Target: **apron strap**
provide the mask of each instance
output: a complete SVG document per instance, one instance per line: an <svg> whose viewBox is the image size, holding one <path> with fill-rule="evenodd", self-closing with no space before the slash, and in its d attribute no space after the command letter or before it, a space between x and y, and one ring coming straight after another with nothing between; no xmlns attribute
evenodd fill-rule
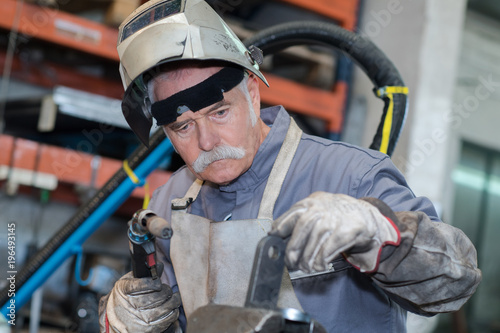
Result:
<svg viewBox="0 0 500 333"><path fill-rule="evenodd" d="M177 198L172 200L172 204L171 209L174 210L186 210L189 205L196 199L200 191L203 184L203 181L199 179L196 179L190 187L183 198Z"/></svg>
<svg viewBox="0 0 500 333"><path fill-rule="evenodd" d="M259 209L258 219L266 219L273 220L273 214L275 203L279 195L281 188L290 166L301 139L302 132L293 119L294 118L290 118L290 124L287 133L269 176Z"/></svg>

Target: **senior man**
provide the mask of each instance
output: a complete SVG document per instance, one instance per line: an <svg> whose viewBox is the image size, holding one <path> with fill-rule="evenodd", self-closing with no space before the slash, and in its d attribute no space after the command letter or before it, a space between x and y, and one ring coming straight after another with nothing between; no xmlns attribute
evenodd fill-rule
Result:
<svg viewBox="0 0 500 333"><path fill-rule="evenodd" d="M257 241L269 233L289 239L286 251L286 267L278 302L281 307L292 307L306 311L330 332L405 332L406 310L425 315L458 310L474 292L481 278L477 265L474 246L461 231L440 221L430 201L414 195L387 155L340 142L335 142L302 133L282 106L260 109L259 79L267 83L251 54L208 5L200 0L158 0L144 4L121 25L119 38L120 68L126 91L123 103L124 114L135 133L146 145L153 117L163 129L186 164L171 176L167 183L155 191L149 208L171 222L174 233L172 241L157 240L159 260L165 265L161 279L133 278L130 273L121 278L100 304L100 323L102 332L156 332L185 330L185 321L197 307L212 303L243 306Z"/></svg>

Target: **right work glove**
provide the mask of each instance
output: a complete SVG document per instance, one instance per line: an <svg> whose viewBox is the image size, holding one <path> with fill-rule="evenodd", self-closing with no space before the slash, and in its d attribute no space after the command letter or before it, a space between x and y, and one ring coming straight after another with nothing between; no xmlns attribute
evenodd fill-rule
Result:
<svg viewBox="0 0 500 333"><path fill-rule="evenodd" d="M274 221L270 234L276 235L284 238L291 236L287 246L285 262L290 269L300 269L306 272L323 271L327 269L329 263L342 252L348 261L363 272L374 272L378 266L382 247L389 245L399 245L400 239L399 231L394 223L386 218L377 207L366 201L354 198L347 195L322 192L314 192L306 198L296 203L286 212Z"/></svg>
<svg viewBox="0 0 500 333"><path fill-rule="evenodd" d="M163 332L170 328L171 332L178 331L172 328L178 325L173 325L178 319L181 300L179 293L173 293L170 287L166 284L162 284L160 279L144 278L134 278L131 271L119 279L115 284L112 290L107 297L107 303L105 297L101 299L99 320L101 333L106 332L126 333L127 332L142 332L146 333L155 332Z"/></svg>

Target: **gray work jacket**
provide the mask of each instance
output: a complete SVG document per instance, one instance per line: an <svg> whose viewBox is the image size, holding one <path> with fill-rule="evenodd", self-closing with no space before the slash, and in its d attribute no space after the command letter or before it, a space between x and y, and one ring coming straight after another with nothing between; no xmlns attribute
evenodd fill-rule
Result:
<svg viewBox="0 0 500 333"><path fill-rule="evenodd" d="M459 309L476 288L481 276L476 263L476 253L474 247L461 231L439 221L433 205L427 198L415 196L408 186L404 178L386 154L340 142L336 142L313 136L304 133L275 205L274 219L289 209L291 205L317 191L346 194L357 198L366 197L378 198L390 206L404 225L401 230L402 246L382 252L382 259L377 272L369 275L360 272L348 264L337 266L335 270L325 274L293 280L294 289L304 310L319 322L330 332L406 332L406 310L426 315ZM250 169L229 185L221 186L205 183L197 199L189 208L189 213L198 215L217 221L230 218L234 220L256 218L267 178L283 141L291 119L283 107L273 107L261 110L261 117L271 130L260 147ZM149 208L169 220L171 199L183 197L195 178L185 166L174 173L168 182L155 191ZM169 241L158 240L158 248L164 253L165 273L162 279L175 287L175 277L168 260Z"/></svg>

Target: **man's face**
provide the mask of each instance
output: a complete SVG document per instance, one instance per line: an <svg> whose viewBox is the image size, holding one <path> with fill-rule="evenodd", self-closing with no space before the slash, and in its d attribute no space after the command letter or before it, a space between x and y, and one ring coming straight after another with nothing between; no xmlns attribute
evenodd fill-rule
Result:
<svg viewBox="0 0 500 333"><path fill-rule="evenodd" d="M188 111L179 116L174 123L164 126L166 132L175 148L185 162L188 168L200 179L209 181L221 185L229 183L248 170L260 145L269 131L268 127L260 120L260 98L258 90L258 83L255 77L251 76L247 84L253 110L251 110L248 100L244 93L237 87L225 93L223 100L200 110L196 112ZM206 68L194 68L184 69L175 74L175 80L171 75L157 77L154 91L155 99L162 100L178 92L196 85L219 71L221 67L210 67ZM220 155L219 149L230 146L224 150L237 151L233 154L221 153L230 158L210 158L216 153ZM253 124L250 112L254 112L258 122ZM208 155L208 163L198 163L204 158L200 155Z"/></svg>

